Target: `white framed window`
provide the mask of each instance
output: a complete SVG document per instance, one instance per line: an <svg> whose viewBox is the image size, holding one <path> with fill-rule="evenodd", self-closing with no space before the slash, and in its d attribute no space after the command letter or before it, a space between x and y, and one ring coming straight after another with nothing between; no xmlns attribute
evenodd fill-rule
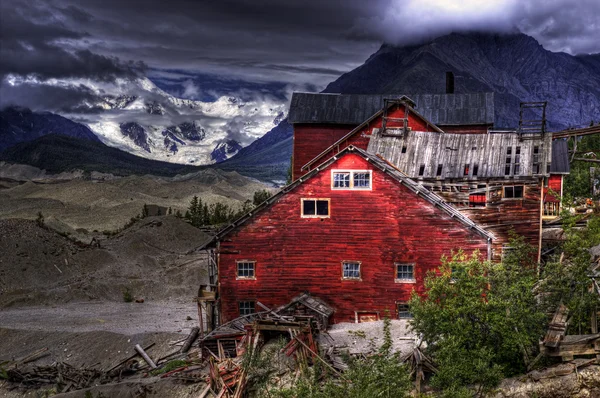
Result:
<svg viewBox="0 0 600 398"><path fill-rule="evenodd" d="M326 218L330 217L330 198L301 198L301 216L304 218Z"/></svg>
<svg viewBox="0 0 600 398"><path fill-rule="evenodd" d="M256 261L244 260L236 261L237 265L237 272L236 279L256 279L255 272Z"/></svg>
<svg viewBox="0 0 600 398"><path fill-rule="evenodd" d="M522 185L516 185L514 186L504 186L503 189L503 198L506 199L522 199L524 196L524 186Z"/></svg>
<svg viewBox="0 0 600 398"><path fill-rule="evenodd" d="M372 170L332 170L332 189L339 190L372 190Z"/></svg>
<svg viewBox="0 0 600 398"><path fill-rule="evenodd" d="M395 263L395 283L415 283L415 275L414 277L415 263Z"/></svg>
<svg viewBox="0 0 600 398"><path fill-rule="evenodd" d="M357 261L342 261L342 279L351 280L361 280L361 262Z"/></svg>
<svg viewBox="0 0 600 398"><path fill-rule="evenodd" d="M255 309L255 302L253 301L240 301L239 303L238 301L239 310L239 314L240 316L252 314L256 312Z"/></svg>

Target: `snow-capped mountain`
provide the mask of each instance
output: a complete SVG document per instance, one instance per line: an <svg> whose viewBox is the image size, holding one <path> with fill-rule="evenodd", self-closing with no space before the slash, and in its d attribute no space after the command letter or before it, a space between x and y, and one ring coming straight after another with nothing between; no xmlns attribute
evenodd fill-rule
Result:
<svg viewBox="0 0 600 398"><path fill-rule="evenodd" d="M280 100L265 96L246 101L234 96L223 96L212 102L206 102L177 98L159 88L148 78L118 79L113 82L100 82L87 79L52 79L36 82L34 78L21 78L13 77L9 84L37 84L65 88L85 88L88 95L76 108L57 112L63 116L86 125L106 144L146 158L176 163L200 165L216 163L234 156L240 149L265 134L285 116L285 104Z"/></svg>

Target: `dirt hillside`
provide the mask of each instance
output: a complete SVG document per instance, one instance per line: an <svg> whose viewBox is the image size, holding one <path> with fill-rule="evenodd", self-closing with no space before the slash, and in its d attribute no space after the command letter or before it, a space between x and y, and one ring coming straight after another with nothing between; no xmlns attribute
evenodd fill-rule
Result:
<svg viewBox="0 0 600 398"><path fill-rule="evenodd" d="M92 173L84 178L82 173L65 173L58 175L46 175L44 171L26 166L0 163L0 218L16 218L35 219L40 210L46 218L55 218L68 225L74 230L83 229L90 231L116 230L140 213L145 204L154 204L185 213L193 196L197 195L206 203L222 202L234 206L240 206L245 200L252 199L254 192L267 188L263 183L242 176L237 173L211 169L171 178L146 175L142 176L117 177L108 174Z"/></svg>
<svg viewBox="0 0 600 398"><path fill-rule="evenodd" d="M34 305L67 303L72 301L93 300L124 301L123 293L126 289L135 297L141 297L146 300L189 300L195 297L199 284L205 281L207 276L206 267L207 255L203 253L188 254L208 238L205 233L172 216L147 217L114 237L100 239L100 247L82 247L50 229L41 227L34 221L13 219L0 221L0 304L0 308L20 304Z"/></svg>

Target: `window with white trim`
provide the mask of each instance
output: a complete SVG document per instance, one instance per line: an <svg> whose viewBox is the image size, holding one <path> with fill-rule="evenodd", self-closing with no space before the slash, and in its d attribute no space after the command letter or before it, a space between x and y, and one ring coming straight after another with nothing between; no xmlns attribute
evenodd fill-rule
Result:
<svg viewBox="0 0 600 398"><path fill-rule="evenodd" d="M415 263L396 263L395 266L396 269L395 282L402 283L414 283L415 281L414 273Z"/></svg>
<svg viewBox="0 0 600 398"><path fill-rule="evenodd" d="M370 190L372 187L372 170L332 170L332 189L341 190L347 189L352 190Z"/></svg>
<svg viewBox="0 0 600 398"><path fill-rule="evenodd" d="M360 266L361 268L361 263L357 261L342 261L342 279L361 280L361 273Z"/></svg>
<svg viewBox="0 0 600 398"><path fill-rule="evenodd" d="M255 279L255 268L256 262L254 261L242 260L244 261L237 261L237 279Z"/></svg>
<svg viewBox="0 0 600 398"><path fill-rule="evenodd" d="M303 198L301 200L301 216L305 218L326 218L330 216L330 199L326 198L321 199Z"/></svg>
<svg viewBox="0 0 600 398"><path fill-rule="evenodd" d="M253 301L241 301L238 303L239 309L239 315L242 316L252 314L256 312L255 309L255 302Z"/></svg>

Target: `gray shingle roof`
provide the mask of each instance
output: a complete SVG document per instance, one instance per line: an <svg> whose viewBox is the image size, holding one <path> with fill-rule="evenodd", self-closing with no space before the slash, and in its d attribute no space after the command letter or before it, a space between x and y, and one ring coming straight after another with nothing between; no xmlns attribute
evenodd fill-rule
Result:
<svg viewBox="0 0 600 398"><path fill-rule="evenodd" d="M385 98L394 99L400 99L404 94L379 94L375 95L357 94L300 93L294 93L292 97L288 119L289 123L328 123L358 125L375 113L383 108ZM416 105L415 109L434 124L441 125L461 125L494 124L494 93L489 93L453 94L418 94L414 95L406 94Z"/></svg>
<svg viewBox="0 0 600 398"><path fill-rule="evenodd" d="M566 174L570 173L570 167L567 141L563 139L555 139L552 143L552 160L550 168L550 173L555 174Z"/></svg>

